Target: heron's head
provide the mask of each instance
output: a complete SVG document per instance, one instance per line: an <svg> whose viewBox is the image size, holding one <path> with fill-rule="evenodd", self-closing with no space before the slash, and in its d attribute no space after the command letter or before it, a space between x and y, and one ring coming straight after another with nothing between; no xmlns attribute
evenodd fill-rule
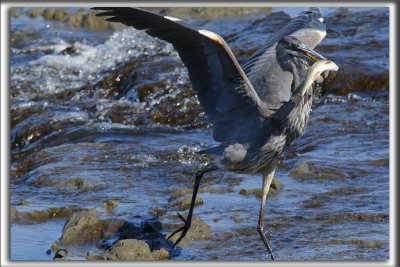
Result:
<svg viewBox="0 0 400 267"><path fill-rule="evenodd" d="M283 70L287 71L291 71L295 68L306 70L312 65L316 62L320 60L326 60L326 58L321 55L313 50L306 47L304 43L303 43L295 37L291 36L286 36L281 39L277 44L276 49L276 57L277 61Z"/></svg>
<svg viewBox="0 0 400 267"><path fill-rule="evenodd" d="M302 11L295 19L301 21L302 26L306 28L311 28L316 30L325 31L326 29L324 23L323 25L324 20L321 14L319 9L315 7L312 7L307 10Z"/></svg>

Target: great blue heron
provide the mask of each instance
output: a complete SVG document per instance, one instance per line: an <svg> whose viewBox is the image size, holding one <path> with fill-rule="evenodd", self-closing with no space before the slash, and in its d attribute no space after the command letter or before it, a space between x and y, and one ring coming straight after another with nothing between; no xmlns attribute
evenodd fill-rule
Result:
<svg viewBox="0 0 400 267"><path fill-rule="evenodd" d="M190 208L186 219L178 213L185 225L172 233L169 238L181 231L180 236L174 244L174 248L186 234L191 225L194 206L202 174L219 168L244 173L261 173L263 177L261 208L259 214L258 231L272 259L274 258L264 231L264 215L266 198L275 173L276 163L284 148L303 132L310 114L314 87L316 81L320 82L325 72L338 70L336 64L312 50L325 36L326 32L319 9L311 8L293 19L282 29L270 38L265 47L257 51L241 67L223 38L214 32L197 28L179 19L161 15L137 8L113 7L98 7L93 10L103 10L96 16L108 16L107 21L118 22L143 30L148 34L171 43L178 52L180 57L187 68L192 85L205 112L212 124L213 138L221 144L198 152L212 155L216 161L197 171Z"/></svg>

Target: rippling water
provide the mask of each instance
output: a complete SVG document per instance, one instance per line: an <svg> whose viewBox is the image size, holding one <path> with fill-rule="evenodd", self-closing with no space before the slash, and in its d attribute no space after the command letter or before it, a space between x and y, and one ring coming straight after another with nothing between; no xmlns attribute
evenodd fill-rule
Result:
<svg viewBox="0 0 400 267"><path fill-rule="evenodd" d="M68 211L97 207L110 200L118 200L118 205L108 218L133 222L139 222L152 217L151 210L160 207L173 216L178 209L169 202L171 193L180 188L191 188L196 167L208 160L193 153L201 148L214 143L208 123L190 86L186 71L172 46L130 28L122 28L114 32L90 31L84 28L73 28L59 21L27 16L28 9L23 9L20 16L11 19L11 202L14 214L11 226L11 260L32 260L53 259L46 252L61 235L63 226L68 217L48 212L55 208L63 208ZM389 10L385 8L322 8L327 24L327 37L317 50L337 63L341 69L337 76L324 84L325 95L317 98L306 133L289 147L281 159L276 174L284 187L273 192L267 202L266 217L271 235L271 245L278 260L387 260L389 253L389 157L388 26ZM266 258L265 249L256 230L260 198L240 192L260 188L260 176L218 172L206 176L199 196L205 203L195 208L195 215L212 227L211 240L194 241L173 259L236 260L262 260ZM228 17L217 21L204 18L191 19L193 23L217 32L226 38L241 62L263 44L264 40L302 9L274 8L271 13ZM94 243L74 249L77 259L85 258L86 251L98 251ZM73 45L77 54L67 55L62 52ZM161 222L169 222L170 218L161 216Z"/></svg>

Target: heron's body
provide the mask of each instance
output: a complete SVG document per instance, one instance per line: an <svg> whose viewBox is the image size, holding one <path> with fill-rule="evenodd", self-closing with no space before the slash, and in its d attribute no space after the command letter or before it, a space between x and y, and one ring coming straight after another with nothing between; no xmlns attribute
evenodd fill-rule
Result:
<svg viewBox="0 0 400 267"><path fill-rule="evenodd" d="M149 12L145 10L133 8L116 8L100 7L95 10L106 10L97 16L109 16L108 20L122 23L145 31L150 35L172 43L188 70L190 80L201 104L213 127L213 138L221 144L198 152L212 155L217 166L221 169L247 173L261 173L263 177L262 198L258 228L261 237L269 252L273 258L264 230L264 214L266 197L274 175L276 163L286 146L303 133L310 115L315 82L322 79L321 74L330 70L337 71L337 66L312 50L324 37L326 33L319 10L315 8L303 12L268 40L265 46L259 50L241 67L223 38L217 34L203 29L198 29L178 19ZM190 226L196 196L202 173L216 169L213 165L197 173L191 205L187 219L179 215L186 224L169 237L182 230L181 235L174 245L178 243L185 235Z"/></svg>

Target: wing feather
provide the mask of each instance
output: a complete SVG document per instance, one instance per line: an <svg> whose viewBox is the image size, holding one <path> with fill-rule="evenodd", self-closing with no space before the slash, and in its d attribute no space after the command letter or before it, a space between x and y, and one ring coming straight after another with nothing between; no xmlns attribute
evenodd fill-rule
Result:
<svg viewBox="0 0 400 267"><path fill-rule="evenodd" d="M192 85L197 94L199 100L213 126L213 136L216 141L224 143L249 143L255 135L260 134L263 118L272 115L258 96L251 83L238 63L231 50L222 37L215 33L209 31L198 29L178 19L160 15L138 8L112 7L100 7L93 10L104 10L96 16L108 16L107 21L120 22L140 30L144 30L150 35L166 41L172 44L187 68Z"/></svg>

